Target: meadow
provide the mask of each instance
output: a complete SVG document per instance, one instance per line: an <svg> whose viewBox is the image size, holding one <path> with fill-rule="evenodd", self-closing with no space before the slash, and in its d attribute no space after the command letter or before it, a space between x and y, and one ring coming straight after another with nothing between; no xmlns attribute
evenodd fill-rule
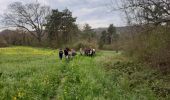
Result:
<svg viewBox="0 0 170 100"><path fill-rule="evenodd" d="M17 47L0 48L0 100L170 100L170 94L169 87L170 89L169 80L170 75L164 76L160 73L140 63L136 63L126 57L122 53L118 53L111 51L98 51L96 57L87 57L78 55L73 59L69 61L65 59L59 61L58 55L58 51L56 50L28 47L20 47L15 46Z"/></svg>

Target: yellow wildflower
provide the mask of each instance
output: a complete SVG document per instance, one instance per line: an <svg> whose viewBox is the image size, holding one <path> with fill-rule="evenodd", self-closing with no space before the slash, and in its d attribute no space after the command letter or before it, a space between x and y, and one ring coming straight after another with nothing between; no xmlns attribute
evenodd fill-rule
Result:
<svg viewBox="0 0 170 100"><path fill-rule="evenodd" d="M17 97L13 97L13 100L17 100Z"/></svg>
<svg viewBox="0 0 170 100"><path fill-rule="evenodd" d="M21 98L24 96L24 93L20 92L18 92L18 97Z"/></svg>

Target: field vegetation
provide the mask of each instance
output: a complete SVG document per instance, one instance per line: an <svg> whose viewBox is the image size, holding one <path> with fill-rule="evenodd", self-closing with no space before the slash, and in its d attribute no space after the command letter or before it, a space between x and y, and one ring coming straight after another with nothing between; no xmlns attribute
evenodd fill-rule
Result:
<svg viewBox="0 0 170 100"><path fill-rule="evenodd" d="M0 14L0 28L5 29L0 32L0 100L170 100L170 20L170 0L110 0L109 7L106 12L110 10L120 12L124 16L123 20L127 21L126 26L119 27L112 24L110 24L115 22L109 22L108 26L96 28L85 22L83 26L78 24L81 18L77 18L69 9L65 9L61 10L56 7L52 7L40 3L36 0L36 2L8 2L10 3L4 13ZM61 48L63 49L68 47L73 50L89 49L96 50L96 56L92 57L80 56L79 54L71 60L59 60L58 55L58 49ZM104 22L101 19L89 20L92 22L97 22L94 20L101 20L100 23L107 22L108 17ZM101 17L99 14L96 18L103 17L103 12ZM90 10L90 7L85 6ZM91 11L92 17L94 17L92 12ZM101 9L95 9L96 11Z"/></svg>
<svg viewBox="0 0 170 100"><path fill-rule="evenodd" d="M136 63L123 56L122 53L116 53L112 51L98 51L96 56L92 58L78 55L73 59L69 61L64 59L63 61L58 59L58 51L56 50L39 48L25 47L10 47L6 48L1 48L0 51L0 100L38 100L36 99L46 100L48 99L55 100L93 100L153 100L161 99L162 100L169 100L170 96L168 88L169 88L169 81L168 76L164 77L160 72L149 68L139 63Z"/></svg>

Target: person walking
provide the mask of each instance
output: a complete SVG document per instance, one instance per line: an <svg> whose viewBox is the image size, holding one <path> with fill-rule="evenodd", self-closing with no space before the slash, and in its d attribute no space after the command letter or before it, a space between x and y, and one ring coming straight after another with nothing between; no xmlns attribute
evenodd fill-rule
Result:
<svg viewBox="0 0 170 100"><path fill-rule="evenodd" d="M67 47L64 51L64 56L65 54L66 59L68 59L68 49Z"/></svg>
<svg viewBox="0 0 170 100"><path fill-rule="evenodd" d="M80 50L80 55L83 55L83 49L81 47L80 49L79 52Z"/></svg>
<svg viewBox="0 0 170 100"><path fill-rule="evenodd" d="M75 57L77 55L75 50L73 49L71 49L72 55L72 57Z"/></svg>
<svg viewBox="0 0 170 100"><path fill-rule="evenodd" d="M63 56L63 50L61 49L59 49L59 59L62 60Z"/></svg>

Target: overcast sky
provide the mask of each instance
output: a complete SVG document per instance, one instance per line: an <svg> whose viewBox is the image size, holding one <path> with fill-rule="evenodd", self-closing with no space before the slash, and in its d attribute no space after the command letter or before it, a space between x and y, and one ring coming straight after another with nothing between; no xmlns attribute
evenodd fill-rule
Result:
<svg viewBox="0 0 170 100"><path fill-rule="evenodd" d="M85 24L86 23L90 24L93 28L104 27L108 27L108 25L113 23L116 26L124 26L125 24L125 20L123 20L122 14L119 12L112 12L110 7L111 1L112 0L37 0L44 5L49 5L51 8L56 9L62 10L66 8L67 8L73 12L73 16L76 17L77 17L77 23L81 25ZM0 14L3 14L4 10L6 9L7 5L13 2L19 1L22 2L26 3L31 2L36 2L36 0L0 0Z"/></svg>

